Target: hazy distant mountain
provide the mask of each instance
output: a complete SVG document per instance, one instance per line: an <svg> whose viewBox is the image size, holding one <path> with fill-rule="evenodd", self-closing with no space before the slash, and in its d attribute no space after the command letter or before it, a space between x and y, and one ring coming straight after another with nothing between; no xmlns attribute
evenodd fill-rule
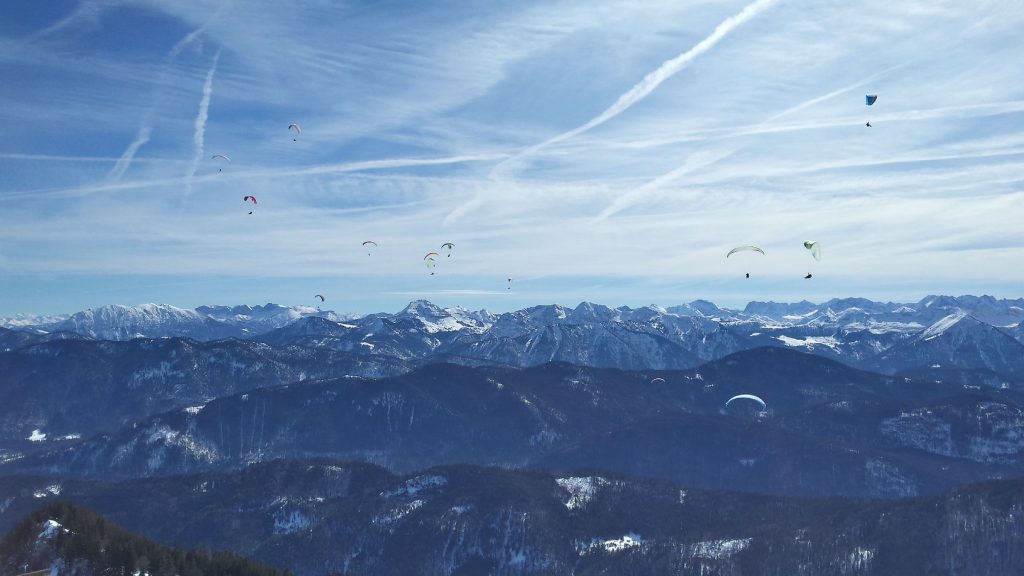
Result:
<svg viewBox="0 0 1024 576"><path fill-rule="evenodd" d="M395 378L372 380L352 377L250 389L135 421L109 433L44 447L0 467L1 473L36 472L107 478L124 478L235 469L256 461L315 456L364 460L402 470L454 463L605 469L622 473L665 478L695 486L807 495L903 496L938 492L963 482L1024 472L1024 438L1012 433L1024 423L1020 393L895 378L864 372L812 355L776 348L764 348L738 353L688 371L628 372L555 364L526 369L432 365ZM725 400L738 393L758 393L770 404L767 414L750 413L741 406L724 409ZM986 426L974 424L983 414Z"/></svg>
<svg viewBox="0 0 1024 576"><path fill-rule="evenodd" d="M926 498L889 501L790 498L697 489L684 485L591 472L559 474L466 466L439 467L396 476L369 464L325 461L268 462L235 472L136 480L113 484L39 478L0 478L0 489L9 496L0 512L0 528L8 527L38 505L60 499L91 507L127 528L169 544L225 548L249 558L309 576L331 572L359 574L649 574L729 576L738 574L1015 575L1024 571L1024 481L1018 479L963 486L951 492ZM17 550L63 526L43 523L45 512L20 525Z"/></svg>
<svg viewBox="0 0 1024 576"><path fill-rule="evenodd" d="M308 307L205 307L191 311L158 305L95 308L49 325L0 329L0 528L13 525L38 505L65 497L170 544L223 547L300 573L635 574L1019 574L1024 565L1020 481L964 486L972 482L1024 475L1024 354L1018 300L933 296L911 305L839 298L822 304L752 303L738 312L702 300L670 308L544 305L498 314L415 301L397 313L344 318ZM22 526L17 546L34 546L5 558L74 562L80 557L38 540L39 517ZM804 496L851 496L889 501L797 500ZM725 402L743 392L764 398L767 410L752 402Z"/></svg>
<svg viewBox="0 0 1024 576"><path fill-rule="evenodd" d="M125 425L169 409L197 405L215 398L282 383L350 375L376 377L398 374L409 369L402 362L386 356L360 356L322 348L273 347L257 342L232 339L206 343L178 337L120 342L73 339L49 341L0 353L0 461L5 453L30 451L65 443L102 432L112 432Z"/></svg>

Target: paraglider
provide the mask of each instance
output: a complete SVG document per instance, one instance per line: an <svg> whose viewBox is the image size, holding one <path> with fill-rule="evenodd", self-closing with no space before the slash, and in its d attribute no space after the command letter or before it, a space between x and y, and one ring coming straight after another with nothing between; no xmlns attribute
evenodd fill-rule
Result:
<svg viewBox="0 0 1024 576"><path fill-rule="evenodd" d="M293 137L293 141L297 141L297 137L301 134L301 128L299 125L295 124L290 124L288 127L289 131L290 130L294 129L296 134L294 139Z"/></svg>
<svg viewBox="0 0 1024 576"><path fill-rule="evenodd" d="M877 95L865 95L865 103L867 106L871 106L874 104L878 97ZM871 123L866 121L866 127L872 127Z"/></svg>
<svg viewBox="0 0 1024 576"><path fill-rule="evenodd" d="M256 205L257 201L255 197L250 195L245 195L242 202L246 202L251 200L254 205ZM253 214L253 211L250 211L249 214Z"/></svg>
<svg viewBox="0 0 1024 576"><path fill-rule="evenodd" d="M377 243L371 240L367 240L362 243L362 246L365 247L369 246L376 247L378 246ZM371 249L367 247L367 253L369 257L371 254Z"/></svg>
<svg viewBox="0 0 1024 576"><path fill-rule="evenodd" d="M756 246L740 246L735 248L734 248L727 253L727 258L731 256L732 254L743 251L752 251L757 252L763 255L766 253L762 249Z"/></svg>
<svg viewBox="0 0 1024 576"><path fill-rule="evenodd" d="M822 249L820 243L816 241L804 241L803 243L804 247L810 251L811 255L815 260L820 261L821 259Z"/></svg>
<svg viewBox="0 0 1024 576"><path fill-rule="evenodd" d="M446 242L440 247L448 249L447 250L447 257L451 258L451 253L454 247L454 244L450 242Z"/></svg>
<svg viewBox="0 0 1024 576"><path fill-rule="evenodd" d="M654 384L659 383L663 384L666 382L663 378L657 377L651 380L651 384Z"/></svg>
<svg viewBox="0 0 1024 576"><path fill-rule="evenodd" d="M765 254L763 250L756 246L752 246L748 245L746 246L739 246L730 250L727 254L727 258L728 258L735 253L745 251L751 251L759 253L763 255ZM749 273L746 273L745 277L748 278L750 277Z"/></svg>
<svg viewBox="0 0 1024 576"><path fill-rule="evenodd" d="M425 257L424 261L428 269L431 269L430 275L434 275L435 273L432 269L436 266L436 262L433 258Z"/></svg>
<svg viewBox="0 0 1024 576"><path fill-rule="evenodd" d="M803 278L806 279L810 279L812 278L812 274L810 273L809 273Z"/></svg>
<svg viewBox="0 0 1024 576"><path fill-rule="evenodd" d="M315 298L319 298L321 302L324 302L325 300L324 296L321 294L317 294L316 293Z"/></svg>
<svg viewBox="0 0 1024 576"><path fill-rule="evenodd" d="M765 411L767 409L766 404L760 397L750 394L741 394L734 396L727 401L724 405L727 407L733 402L737 400L751 400L757 403L761 406L761 411Z"/></svg>
<svg viewBox="0 0 1024 576"><path fill-rule="evenodd" d="M511 290L511 286L512 280L513 279L509 278L507 280L508 283L507 290Z"/></svg>
<svg viewBox="0 0 1024 576"><path fill-rule="evenodd" d="M220 158L224 160L229 163L231 163L231 159L227 156L222 154L216 154L211 157L211 160L214 160ZM218 170L220 173L222 170L220 167Z"/></svg>

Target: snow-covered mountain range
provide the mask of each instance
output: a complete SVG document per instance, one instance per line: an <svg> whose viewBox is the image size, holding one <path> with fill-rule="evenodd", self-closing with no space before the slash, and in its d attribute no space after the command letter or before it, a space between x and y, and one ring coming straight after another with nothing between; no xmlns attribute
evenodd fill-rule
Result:
<svg viewBox="0 0 1024 576"><path fill-rule="evenodd" d="M395 358L412 366L444 361L475 365L535 366L552 361L629 370L690 368L735 352L763 346L789 347L876 371L995 386L1024 384L1024 299L1009 300L983 296L929 296L916 303L881 303L859 298L835 299L820 304L751 302L742 310L725 309L703 299L672 307L613 308L585 301L574 308L558 305L542 305L500 314L454 307L442 308L420 299L395 314L380 313L357 317L308 307L262 306L204 306L191 311L167 305L106 306L35 324L22 317L0 321L13 330L0 332L0 349L12 349L46 340L74 338L74 334L100 340L125 340L134 338L185 337L206 342L231 337L253 340L274 346L324 348L358 355Z"/></svg>
<svg viewBox="0 0 1024 576"><path fill-rule="evenodd" d="M306 317L320 317L335 321L341 321L352 317L307 306L282 306L274 304L259 306L204 306L194 309L183 309L171 305L150 303L135 306L109 305L89 309L65 316L32 316L24 315L0 319L0 327L42 334L56 332L71 332L103 340L128 340L136 338L152 338L178 336L202 340L213 340L231 337L244 337L258 334L284 326Z"/></svg>

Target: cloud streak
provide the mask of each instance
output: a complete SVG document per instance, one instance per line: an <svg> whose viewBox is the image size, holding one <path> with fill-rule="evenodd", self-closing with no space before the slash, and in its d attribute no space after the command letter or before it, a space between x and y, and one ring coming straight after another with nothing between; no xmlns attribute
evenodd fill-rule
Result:
<svg viewBox="0 0 1024 576"><path fill-rule="evenodd" d="M196 184L216 181L223 182L260 180L270 178L289 178L309 176L323 176L379 170L453 165L467 163L493 161L506 156L498 154L481 154L431 158L394 158L356 162L326 164L302 168L285 168L256 170L247 172L220 173L197 177L186 175L182 177L116 182L65 188L34 190L25 190L6 194L0 193L0 200L13 200L29 197L73 197L101 193L133 191L192 183ZM97 158L92 160L110 160Z"/></svg>
<svg viewBox="0 0 1024 576"><path fill-rule="evenodd" d="M119 181L132 162L137 151L150 140L150 136L151 130L147 123L140 127L140 128L134 141L128 147L112 168L108 175L108 179L115 182Z"/></svg>
<svg viewBox="0 0 1024 576"><path fill-rule="evenodd" d="M194 150L192 161L186 174L186 196L191 190L192 182L200 161L204 155L204 148L205 130L209 112L209 107L213 92L213 81L220 55L218 51L206 76L202 92L202 96L194 126L193 140Z"/></svg>

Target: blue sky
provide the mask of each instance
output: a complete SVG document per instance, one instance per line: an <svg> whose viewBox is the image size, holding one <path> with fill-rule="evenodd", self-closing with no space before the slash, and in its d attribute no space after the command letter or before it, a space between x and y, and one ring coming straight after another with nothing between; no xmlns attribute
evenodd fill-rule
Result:
<svg viewBox="0 0 1024 576"><path fill-rule="evenodd" d="M732 307L753 300L818 300L851 295L910 302L932 293L1020 296L1024 280L1024 82L1024 14L1018 1L617 1L415 2L126 0L62 1L7 0L0 11L0 315L68 312L109 303L165 302L179 306L250 303L310 304L318 292L339 312L395 311L414 298L500 311L540 303L675 304L702 297ZM430 277L421 257L448 240L457 246ZM814 262L801 244L809 238L823 243L824 258ZM760 245L767 255L724 255L742 243ZM251 216L241 198L251 193L260 202ZM368 238L380 243L371 257L360 246ZM880 95L874 107L863 104L867 93ZM286 127L303 126L296 142Z"/></svg>

